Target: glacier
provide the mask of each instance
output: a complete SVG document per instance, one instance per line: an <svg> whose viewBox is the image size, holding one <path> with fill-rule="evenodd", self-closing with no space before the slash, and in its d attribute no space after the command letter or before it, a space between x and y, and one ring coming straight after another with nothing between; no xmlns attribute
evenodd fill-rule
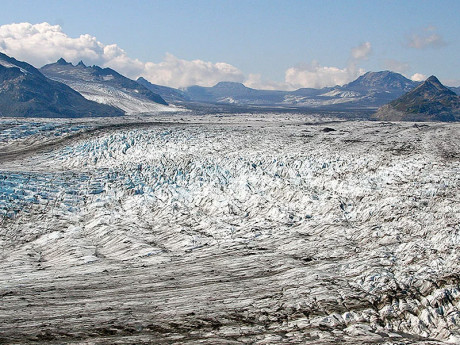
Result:
<svg viewBox="0 0 460 345"><path fill-rule="evenodd" d="M182 113L152 117L113 119L28 121L5 119L0 121L0 297L0 333L7 343L130 344L158 343L179 344L336 344L439 344L460 342L460 280L459 276L460 210L460 124L431 124L349 121L310 115L272 113L204 116ZM103 121L120 121L119 126L104 126ZM37 147L36 151L25 150L31 144ZM39 150L41 144L57 143Z"/></svg>

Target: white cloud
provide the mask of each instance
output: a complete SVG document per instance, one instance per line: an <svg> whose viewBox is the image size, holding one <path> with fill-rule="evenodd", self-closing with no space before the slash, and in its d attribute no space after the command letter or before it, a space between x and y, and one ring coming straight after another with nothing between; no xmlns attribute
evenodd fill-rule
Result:
<svg viewBox="0 0 460 345"><path fill-rule="evenodd" d="M355 79L360 75L364 73L365 70L346 67L341 69L337 67L322 66L315 62L314 61L311 65L302 67L292 67L287 70L285 74L285 80L287 84L296 89L304 87L309 88L320 88L328 86L343 85Z"/></svg>
<svg viewBox="0 0 460 345"><path fill-rule="evenodd" d="M281 82L277 82L263 79L261 75L259 74L249 74L248 78L244 81L244 85L251 88L265 90L279 90L292 89L285 83Z"/></svg>
<svg viewBox="0 0 460 345"><path fill-rule="evenodd" d="M413 74L410 78L411 80L419 82L417 81L423 81L427 79L428 77L420 73L417 73Z"/></svg>
<svg viewBox="0 0 460 345"><path fill-rule="evenodd" d="M77 38L70 38L64 33L58 25L53 26L47 23L36 24L34 25L28 23L0 25L0 45L5 53L21 60L25 60L37 66L54 61L61 57L71 61L82 59L92 63L99 63L103 62L104 46L93 37L89 35L82 35Z"/></svg>
<svg viewBox="0 0 460 345"><path fill-rule="evenodd" d="M244 80L244 75L238 68L223 62L213 63L200 60L189 61L180 59L170 54L166 54L164 60L158 63L150 62L145 62L129 57L126 52L115 44L106 45L100 42L93 36L87 34L81 35L77 38L73 38L64 33L59 25L51 25L47 23L34 24L26 23L0 25L0 48L4 53L20 60L24 60L38 67L48 63L54 62L61 57L68 61L75 63L82 59L87 65L95 64L104 67L110 67L131 78L143 76L151 82L174 87L182 87L196 84L206 86L211 86L222 80L240 82Z"/></svg>
<svg viewBox="0 0 460 345"><path fill-rule="evenodd" d="M237 68L229 64L221 62L217 63L206 62L201 60L195 60L191 61L180 59L170 54L166 54L164 60L159 63L154 63L150 62L146 63L142 74L145 78L153 83L175 87L183 87L192 85L211 86L215 85L220 81L228 81L241 82L245 79L243 73Z"/></svg>
<svg viewBox="0 0 460 345"><path fill-rule="evenodd" d="M354 59L357 60L362 60L367 59L372 52L371 42L365 42L360 45L356 47L352 48L351 54Z"/></svg>
<svg viewBox="0 0 460 345"><path fill-rule="evenodd" d="M315 61L308 65L288 68L285 73L285 81L286 85L285 89L312 88L317 88L328 87L338 85L343 85L354 80L361 75L365 73L365 70L357 67L357 63L361 60L367 59L373 50L370 42L365 42L360 45L351 49L350 59L347 67L342 68L331 66L322 66Z"/></svg>
<svg viewBox="0 0 460 345"><path fill-rule="evenodd" d="M303 87L311 87L318 88L329 86L342 85L355 79L365 71L357 67L358 62L367 59L372 52L372 48L370 42L365 42L351 50L348 66L343 68L331 66L323 66L315 62L302 66L291 67L286 70L284 83L267 80L257 74L249 74L247 78L238 68L222 61L216 63L199 60L187 60L181 59L171 54L166 54L162 62L145 62L128 56L127 52L115 44L102 44L96 37L86 34L73 38L68 36L59 25L51 25L47 23L34 24L26 23L0 25L0 50L7 54L20 60L26 61L38 67L56 61L61 57L75 64L81 60L88 65L95 64L104 67L110 67L127 76L134 79L141 76L153 83L179 88L193 85L212 86L221 81L244 82L246 86L261 89L278 89L291 90Z"/></svg>
<svg viewBox="0 0 460 345"><path fill-rule="evenodd" d="M444 46L447 44L444 40L442 36L437 33L437 29L433 26L429 26L424 29L422 33L414 33L408 38L407 45L412 48L416 49L435 48L439 48Z"/></svg>

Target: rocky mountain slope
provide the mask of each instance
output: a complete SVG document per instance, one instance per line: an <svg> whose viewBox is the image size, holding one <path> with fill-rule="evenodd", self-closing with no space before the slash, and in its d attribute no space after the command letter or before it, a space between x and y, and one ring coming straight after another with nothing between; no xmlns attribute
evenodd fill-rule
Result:
<svg viewBox="0 0 460 345"><path fill-rule="evenodd" d="M401 121L460 121L460 96L440 83L436 76L431 76L423 83L418 87L386 105L381 107L373 117L380 120Z"/></svg>
<svg viewBox="0 0 460 345"><path fill-rule="evenodd" d="M0 116L29 117L73 117L96 116L122 116L124 112L116 108L87 100L80 94L66 85L46 78L42 73L32 66L24 62L19 61L0 52Z"/></svg>
<svg viewBox="0 0 460 345"><path fill-rule="evenodd" d="M162 98L168 102L180 102L189 101L189 98L183 91L173 88L150 83L150 82L142 77L139 77L136 81L143 86L149 90L157 94L161 95Z"/></svg>
<svg viewBox="0 0 460 345"><path fill-rule="evenodd" d="M101 68L97 66L86 66L82 61L75 66L61 58L57 62L43 66L40 70L43 74L52 79L66 84L79 92L88 99L101 103L112 105L125 111L129 114L155 112L161 110L167 110L167 102L159 95L149 90L135 81L125 77L114 70L109 68Z"/></svg>

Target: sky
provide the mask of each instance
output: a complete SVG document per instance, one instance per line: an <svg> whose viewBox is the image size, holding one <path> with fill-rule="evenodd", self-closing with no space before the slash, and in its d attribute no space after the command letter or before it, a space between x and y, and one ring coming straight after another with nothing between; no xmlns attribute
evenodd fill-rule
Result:
<svg viewBox="0 0 460 345"><path fill-rule="evenodd" d="M422 80L434 74L446 85L460 87L460 0L407 0L401 1L381 0L323 0L319 1L269 0L167 0L161 1L147 0L76 1L58 0L2 0L0 14L0 51L37 67L54 62L61 57L74 64L81 60L86 64L112 68L133 79L141 76L154 83L178 88L193 85L211 86L220 81L236 81L253 88L291 90L303 87L320 87L342 85L369 71L392 70L414 80Z"/></svg>

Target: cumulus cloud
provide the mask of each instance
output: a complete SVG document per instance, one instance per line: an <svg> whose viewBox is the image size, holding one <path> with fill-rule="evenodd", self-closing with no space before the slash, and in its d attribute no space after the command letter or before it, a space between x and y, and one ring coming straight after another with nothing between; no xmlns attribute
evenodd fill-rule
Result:
<svg viewBox="0 0 460 345"><path fill-rule="evenodd" d="M126 52L115 44L106 45L98 41L95 37L88 34L73 38L64 33L60 25L51 25L47 23L34 24L26 23L0 25L0 48L4 53L20 60L24 60L38 67L48 63L54 62L61 57L68 61L75 63L82 59L88 65L96 64L105 67L110 67L131 78L143 76L151 82L174 87L183 87L196 84L206 86L211 86L222 80L240 82L244 80L244 75L239 69L229 64L221 62L215 63L198 60L191 61L180 59L170 54L166 54L164 60L158 63L152 62L144 62L128 56Z"/></svg>
<svg viewBox="0 0 460 345"><path fill-rule="evenodd" d="M419 81L423 81L427 79L428 77L420 73L417 73L413 74L410 78L411 80L419 82Z"/></svg>
<svg viewBox="0 0 460 345"><path fill-rule="evenodd" d="M57 25L54 26L47 23L35 24L25 23L0 25L0 46L5 53L19 59L28 61L36 66L40 66L48 62L56 61L58 57L63 57L68 60L73 61L79 59L83 59L89 62L99 63L103 62L104 46L93 37L89 35L82 35L77 38L71 38L61 31L61 27Z"/></svg>
<svg viewBox="0 0 460 345"><path fill-rule="evenodd" d="M260 74L249 74L248 78L244 81L244 85L251 88L265 90L281 90L290 89L289 85L283 82L277 82L269 80L264 79Z"/></svg>
<svg viewBox="0 0 460 345"><path fill-rule="evenodd" d="M435 48L439 48L444 46L447 44L441 35L437 33L436 27L430 26L424 28L422 33L415 33L410 36L407 41L407 46L416 49Z"/></svg>
<svg viewBox="0 0 460 345"><path fill-rule="evenodd" d="M364 70L360 69L346 67L341 69L337 67L320 66L317 62L314 62L309 65L301 67L293 67L288 69L285 74L285 80L288 85L295 89L304 87L311 88L320 88L328 86L343 85L355 79L360 75L364 73Z"/></svg>
<svg viewBox="0 0 460 345"><path fill-rule="evenodd" d="M331 66L323 66L314 60L311 64L289 68L285 73L285 81L286 85L285 89L312 88L319 88L345 84L352 81L361 75L365 73L365 70L357 67L358 61L367 59L372 52L372 47L370 42L365 42L360 45L351 49L349 61L347 67L342 68Z"/></svg>
<svg viewBox="0 0 460 345"><path fill-rule="evenodd" d="M59 25L51 25L47 23L34 24L26 23L0 25L0 50L9 55L28 62L38 67L56 61L61 57L75 64L81 60L88 65L95 64L104 67L110 67L127 76L134 79L141 76L153 83L179 88L193 85L212 86L222 81L244 82L246 86L255 88L272 90L277 89L291 90L303 87L311 87L318 88L329 86L342 85L353 80L365 72L357 66L358 62L367 59L372 52L371 44L367 41L351 49L350 56L347 67L342 68L331 66L323 66L316 62L300 66L292 67L285 71L285 80L281 82L266 80L259 74L251 74L247 77L236 67L224 62L211 62L200 60L189 60L181 59L171 54L166 54L163 60L159 62L143 61L131 57L121 48L116 44L105 44L99 41L93 36L86 34L75 37L69 37Z"/></svg>
<svg viewBox="0 0 460 345"><path fill-rule="evenodd" d="M241 82L245 79L243 73L237 68L229 64L221 62L217 63L206 62L201 60L195 60L191 61L180 59L170 54L166 54L164 60L159 63L154 63L150 62L146 63L142 75L148 80L156 84L165 85L176 87L183 87L193 85L212 86L216 84L220 81L228 81Z"/></svg>

